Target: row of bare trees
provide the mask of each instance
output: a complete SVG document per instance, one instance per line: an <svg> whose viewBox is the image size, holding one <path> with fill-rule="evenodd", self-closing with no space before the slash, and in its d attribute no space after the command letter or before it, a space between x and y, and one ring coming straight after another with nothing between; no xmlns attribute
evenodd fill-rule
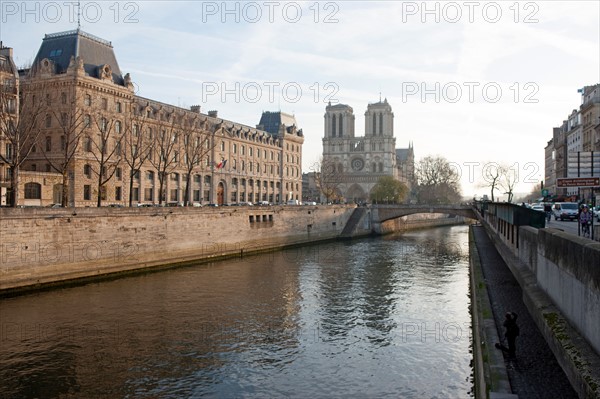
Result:
<svg viewBox="0 0 600 399"><path fill-rule="evenodd" d="M19 202L19 193L20 173L26 161L43 159L51 170L62 176L61 205L67 207L69 203L70 179L76 157L86 159L96 181L97 206L101 206L107 184L125 168L129 173L129 207L133 202L133 185L135 178L139 176L144 165L156 171L159 184L159 204L165 197L164 189L167 177L176 170L185 170L185 205L188 205L192 175L207 167L213 143L212 135L218 127L205 120L200 121L200 115L172 112L167 120L157 124L143 113L133 111L140 106L132 101L124 114L112 114L97 110L92 114L86 113L88 108L82 106L84 101L75 91L75 85L71 86L70 92L62 92L60 98L53 98L47 83L26 81L21 86L19 95L15 95L14 87L0 83L0 143L4 141L6 150L0 152L0 158L11 170L11 206L16 207ZM58 136L49 132L59 132ZM53 143L57 138L60 143Z"/></svg>

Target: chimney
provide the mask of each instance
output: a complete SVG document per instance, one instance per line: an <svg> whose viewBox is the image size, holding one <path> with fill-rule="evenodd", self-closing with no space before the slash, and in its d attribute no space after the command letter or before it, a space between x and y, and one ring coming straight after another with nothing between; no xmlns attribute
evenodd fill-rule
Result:
<svg viewBox="0 0 600 399"><path fill-rule="evenodd" d="M200 114L201 112L201 106L199 105L192 105L190 108L191 112Z"/></svg>
<svg viewBox="0 0 600 399"><path fill-rule="evenodd" d="M13 57L13 49L9 47L4 47L1 41L0 43L0 55L6 56L12 59Z"/></svg>
<svg viewBox="0 0 600 399"><path fill-rule="evenodd" d="M218 116L218 111L216 110L210 110L212 111L208 111L208 116L213 118L217 118Z"/></svg>

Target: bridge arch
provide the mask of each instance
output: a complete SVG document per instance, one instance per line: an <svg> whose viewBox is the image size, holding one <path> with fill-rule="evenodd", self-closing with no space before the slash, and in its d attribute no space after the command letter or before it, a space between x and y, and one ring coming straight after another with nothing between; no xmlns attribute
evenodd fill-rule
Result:
<svg viewBox="0 0 600 399"><path fill-rule="evenodd" d="M386 221L413 214L429 213L452 214L465 217L467 218L476 219L476 216L472 207L464 205L372 205L372 221L376 223L382 223Z"/></svg>

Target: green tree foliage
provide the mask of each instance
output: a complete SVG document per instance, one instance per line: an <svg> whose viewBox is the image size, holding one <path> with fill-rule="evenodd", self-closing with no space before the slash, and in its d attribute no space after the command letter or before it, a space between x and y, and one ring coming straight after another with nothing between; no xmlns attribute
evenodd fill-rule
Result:
<svg viewBox="0 0 600 399"><path fill-rule="evenodd" d="M391 176L383 176L378 179L378 181L371 191L371 201L374 203L402 203L404 200L408 192L407 186L403 183L395 179Z"/></svg>

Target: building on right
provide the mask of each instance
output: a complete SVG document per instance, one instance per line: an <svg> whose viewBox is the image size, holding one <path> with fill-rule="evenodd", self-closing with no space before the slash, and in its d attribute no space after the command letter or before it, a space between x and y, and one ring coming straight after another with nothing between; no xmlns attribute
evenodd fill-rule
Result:
<svg viewBox="0 0 600 399"><path fill-rule="evenodd" d="M396 148L393 122L394 116L391 105L385 100L369 104L365 113L365 128L363 136L355 136L355 117L351 106L343 104L328 104L324 117L323 155L321 165L321 180L327 180L328 189L327 200L362 203L370 200L370 193L380 177L391 176L411 188L414 177L414 150L412 144L405 148Z"/></svg>
<svg viewBox="0 0 600 399"><path fill-rule="evenodd" d="M564 200L591 201L596 199L596 203L600 202L600 188L584 187L559 187L559 178L600 177L600 84L594 85L586 86L578 91L581 95L581 104L579 109L574 109L568 117L559 127L553 128L553 136L545 148L545 185L554 200Z"/></svg>

